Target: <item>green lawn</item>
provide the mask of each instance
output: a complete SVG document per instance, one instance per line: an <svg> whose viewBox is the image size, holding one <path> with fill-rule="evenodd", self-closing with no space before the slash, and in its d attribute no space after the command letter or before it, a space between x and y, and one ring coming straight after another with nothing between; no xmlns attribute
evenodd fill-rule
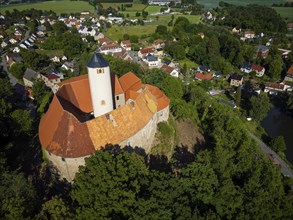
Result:
<svg viewBox="0 0 293 220"><path fill-rule="evenodd" d="M186 62L187 68L188 71L190 68L194 68L198 67L198 64L186 58L183 60L178 61L181 67L183 67Z"/></svg>
<svg viewBox="0 0 293 220"><path fill-rule="evenodd" d="M147 11L149 15L160 12L160 9L163 7L159 6L149 6L144 10Z"/></svg>
<svg viewBox="0 0 293 220"><path fill-rule="evenodd" d="M273 7L273 9L277 11L278 14L280 14L280 16L284 18L290 22L292 22L293 20L293 8L291 7Z"/></svg>
<svg viewBox="0 0 293 220"><path fill-rule="evenodd" d="M125 7L126 11L131 11L138 12L136 11L140 12L146 7L147 7L146 5L138 3L135 3L131 6L133 7ZM116 7L120 7L120 9L122 4L126 5L124 4L129 4L129 2L127 3L102 3L103 7L103 8L107 8L112 7L112 8Z"/></svg>
<svg viewBox="0 0 293 220"><path fill-rule="evenodd" d="M171 19L171 15L160 15L157 20L157 16L148 16L147 20L148 19L152 19L153 21L154 22L147 23L146 22L144 26L119 26L115 25L108 29L106 35L110 38L114 40L117 40L122 39L124 34L135 35L139 36L139 37L143 35L148 35L154 33L158 25L163 25L167 26L167 24ZM187 18L191 23L198 23L200 18L200 16L194 15L175 15L175 19L180 16L183 16ZM142 19L142 17L134 17L132 18L137 18ZM171 27L168 28L171 29Z"/></svg>
<svg viewBox="0 0 293 220"><path fill-rule="evenodd" d="M91 12L94 12L94 8L87 2L81 1L74 1L65 0L61 1L50 1L37 3L27 4L8 5L2 6L4 5L1 5L0 12L2 13L6 11L6 10L13 11L13 9L22 10L28 9L32 8L40 10L51 10L57 13L58 15L62 13L75 13L87 10Z"/></svg>

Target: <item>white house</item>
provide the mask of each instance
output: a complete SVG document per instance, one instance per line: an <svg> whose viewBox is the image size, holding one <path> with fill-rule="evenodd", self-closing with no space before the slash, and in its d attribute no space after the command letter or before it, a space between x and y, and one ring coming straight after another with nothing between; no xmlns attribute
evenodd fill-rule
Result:
<svg viewBox="0 0 293 220"><path fill-rule="evenodd" d="M114 44L104 45L99 48L100 52L100 53L105 54L109 54L118 53L122 51L122 49L120 45L119 44L113 43Z"/></svg>
<svg viewBox="0 0 293 220"><path fill-rule="evenodd" d="M126 50L126 51L130 51L131 49L131 44L130 40L123 40L124 41L121 41L120 45L122 45L120 46Z"/></svg>
<svg viewBox="0 0 293 220"><path fill-rule="evenodd" d="M164 65L160 68L163 70L168 73L172 76L178 78L179 77L179 73L176 69L171 67L167 65Z"/></svg>
<svg viewBox="0 0 293 220"><path fill-rule="evenodd" d="M154 56L150 54L149 54L143 58L143 61L147 64L149 68L157 68L161 67L161 60L159 58Z"/></svg>

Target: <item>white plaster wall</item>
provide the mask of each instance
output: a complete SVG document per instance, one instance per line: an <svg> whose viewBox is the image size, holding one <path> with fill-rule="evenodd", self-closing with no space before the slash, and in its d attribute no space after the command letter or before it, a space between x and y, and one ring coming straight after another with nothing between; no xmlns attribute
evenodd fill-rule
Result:
<svg viewBox="0 0 293 220"><path fill-rule="evenodd" d="M115 98L115 107L117 108L121 107L125 105L125 96L123 92L122 94L116 95ZM117 100L117 96L119 96L119 100Z"/></svg>
<svg viewBox="0 0 293 220"><path fill-rule="evenodd" d="M89 68L88 66L88 74L90 86L90 89L92 100L94 112L94 117L97 117L113 110L113 105L112 90L110 73L110 69L109 67L101 68L104 72L105 73L97 73L98 68ZM103 106L103 102L104 100L105 104Z"/></svg>

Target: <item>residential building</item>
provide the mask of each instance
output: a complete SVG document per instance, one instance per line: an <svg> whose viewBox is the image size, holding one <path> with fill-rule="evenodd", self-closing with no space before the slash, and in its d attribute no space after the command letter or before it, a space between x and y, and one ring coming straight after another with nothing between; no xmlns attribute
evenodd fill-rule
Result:
<svg viewBox="0 0 293 220"><path fill-rule="evenodd" d="M230 74L230 84L231 86L235 86L238 87L242 85L243 81L243 77L240 75L233 73L235 74Z"/></svg>

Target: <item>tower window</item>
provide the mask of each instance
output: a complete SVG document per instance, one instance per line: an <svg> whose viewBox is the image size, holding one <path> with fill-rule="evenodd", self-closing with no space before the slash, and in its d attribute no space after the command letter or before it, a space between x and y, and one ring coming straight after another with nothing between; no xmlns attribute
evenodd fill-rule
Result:
<svg viewBox="0 0 293 220"><path fill-rule="evenodd" d="M104 73L104 69L97 69L97 74L99 74Z"/></svg>
<svg viewBox="0 0 293 220"><path fill-rule="evenodd" d="M116 96L116 100L119 100L119 96Z"/></svg>
<svg viewBox="0 0 293 220"><path fill-rule="evenodd" d="M102 100L101 103L101 105L106 105L106 104L105 100Z"/></svg>

